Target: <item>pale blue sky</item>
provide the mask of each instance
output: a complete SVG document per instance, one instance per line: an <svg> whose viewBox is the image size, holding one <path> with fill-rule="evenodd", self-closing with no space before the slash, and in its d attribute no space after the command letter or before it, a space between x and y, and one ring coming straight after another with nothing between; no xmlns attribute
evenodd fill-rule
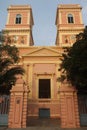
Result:
<svg viewBox="0 0 87 130"><path fill-rule="evenodd" d="M56 30L57 32L55 24L56 14L57 6L60 4L79 4L81 5L83 9L82 8L83 21L84 25L87 25L87 0L0 0L0 30L1 30L5 27L7 16L7 9L9 5L20 5L22 4L27 5L25 4L31 5L33 13L34 21L33 32L34 44L37 45L43 45L41 46L50 45L55 45L56 35Z"/></svg>

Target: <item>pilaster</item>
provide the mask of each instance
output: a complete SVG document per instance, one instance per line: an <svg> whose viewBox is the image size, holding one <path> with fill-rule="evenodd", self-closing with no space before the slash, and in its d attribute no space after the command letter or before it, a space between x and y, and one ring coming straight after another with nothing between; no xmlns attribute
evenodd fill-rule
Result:
<svg viewBox="0 0 87 130"><path fill-rule="evenodd" d="M27 87L24 82L21 76L19 76L21 75L17 76L17 80L15 86L12 87L10 98L10 105L9 118L8 127L11 128L26 128L27 111L27 104L28 96L27 98L28 94L28 90Z"/></svg>
<svg viewBox="0 0 87 130"><path fill-rule="evenodd" d="M78 110L78 103L77 96L77 92L75 88L69 84L64 82L61 86L60 89L60 97L61 111L61 127L64 128L76 128L80 127L79 115Z"/></svg>

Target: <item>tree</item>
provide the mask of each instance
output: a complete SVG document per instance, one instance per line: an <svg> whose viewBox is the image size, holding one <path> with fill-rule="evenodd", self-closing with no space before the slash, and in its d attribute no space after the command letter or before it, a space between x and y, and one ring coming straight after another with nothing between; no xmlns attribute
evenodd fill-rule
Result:
<svg viewBox="0 0 87 130"><path fill-rule="evenodd" d="M0 94L9 94L10 92L11 87L12 89L12 85L14 85L16 81L16 75L19 74L23 75L24 73L24 69L20 66L18 66L19 58L20 60L19 56L19 52L17 47L16 46L12 46L8 44L0 44ZM3 37L0 39L1 43L3 39L4 39Z"/></svg>
<svg viewBox="0 0 87 130"><path fill-rule="evenodd" d="M62 56L63 58L61 59L62 61L60 65L61 75L60 80L63 81L66 79L67 79L67 81L71 83L74 86L80 91L81 90L82 92L82 90L86 91L87 89L87 28L85 28L83 33L78 34L76 37L77 40L76 41L73 45L73 46L69 48L65 48L64 51L63 55Z"/></svg>

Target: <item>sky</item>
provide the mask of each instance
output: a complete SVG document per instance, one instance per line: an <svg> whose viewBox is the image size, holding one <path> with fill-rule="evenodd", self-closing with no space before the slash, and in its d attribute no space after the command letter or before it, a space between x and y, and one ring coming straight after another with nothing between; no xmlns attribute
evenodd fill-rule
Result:
<svg viewBox="0 0 87 130"><path fill-rule="evenodd" d="M0 0L0 32L3 28L4 29L6 23L7 17L7 9L9 6L10 5L30 5L32 9L33 15L34 20L33 33L34 44L37 46L51 46L55 45L56 36L57 30L55 23L56 15L57 8L59 4L80 4L82 7L82 15L84 26L87 25L87 0Z"/></svg>

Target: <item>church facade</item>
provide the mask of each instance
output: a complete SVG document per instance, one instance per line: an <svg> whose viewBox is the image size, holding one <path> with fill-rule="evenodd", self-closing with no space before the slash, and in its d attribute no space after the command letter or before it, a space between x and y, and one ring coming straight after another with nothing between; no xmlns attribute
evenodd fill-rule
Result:
<svg viewBox="0 0 87 130"><path fill-rule="evenodd" d="M34 23L32 9L29 5L12 5L8 7L8 13L7 20L4 31L6 31L8 36L10 36L12 45L16 45L18 47L20 54L20 61L19 65L23 66L25 70L24 80L28 86L29 92L28 97L27 118L31 117L60 118L61 122L61 126L65 128L69 127L71 128L80 127L80 120L79 116L78 107L77 92L74 87L71 87L71 89L67 83L61 83L57 81L57 79L61 74L62 73L58 70L60 66L61 61L60 60L62 53L63 52L62 47L69 47L73 45L73 44L76 40L76 34L83 32L84 26L82 19L81 10L82 9L80 5L76 4L74 5L59 5L57 9L56 20L55 22L57 29L56 41L54 46L34 46L34 42L33 37L32 30ZM15 115L17 114L16 112Z"/></svg>

